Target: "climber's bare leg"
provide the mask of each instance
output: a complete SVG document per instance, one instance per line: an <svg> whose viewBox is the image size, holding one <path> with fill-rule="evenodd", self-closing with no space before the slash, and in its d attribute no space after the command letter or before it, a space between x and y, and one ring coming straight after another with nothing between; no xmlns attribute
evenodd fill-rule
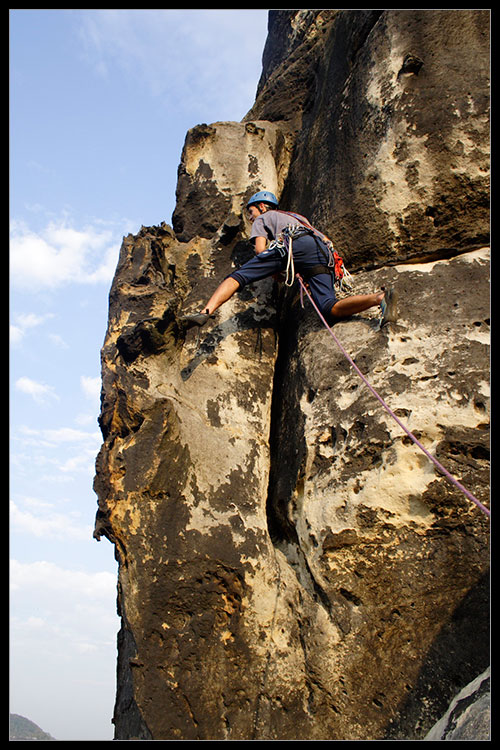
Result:
<svg viewBox="0 0 500 750"><path fill-rule="evenodd" d="M341 318L348 317L371 308L379 305L384 297L384 292L379 292L381 293L366 295L356 295L344 298L336 302L331 309L331 313L334 317Z"/></svg>
<svg viewBox="0 0 500 750"><path fill-rule="evenodd" d="M368 295L356 295L339 300L334 305L331 310L332 315L339 318L347 317L379 305L384 297L384 292ZM232 297L235 292L239 289L240 285L234 278L228 277L221 283L203 309L211 314Z"/></svg>
<svg viewBox="0 0 500 750"><path fill-rule="evenodd" d="M240 285L238 281L231 277L228 277L219 285L203 310L211 314L232 297L235 292L239 289Z"/></svg>

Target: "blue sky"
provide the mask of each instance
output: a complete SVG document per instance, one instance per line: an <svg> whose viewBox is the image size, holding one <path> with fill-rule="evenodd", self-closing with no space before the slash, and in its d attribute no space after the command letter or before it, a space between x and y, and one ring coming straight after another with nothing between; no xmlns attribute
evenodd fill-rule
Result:
<svg viewBox="0 0 500 750"><path fill-rule="evenodd" d="M186 131L198 123L242 119L254 102L267 30L267 10L83 10L10 10L10 445L11 711L28 717L59 740L111 740L116 668L116 565L111 544L91 539L97 500L92 488L95 458L102 442L97 423L100 386L100 351L106 330L109 289L123 235L170 220L174 209L177 171Z"/></svg>

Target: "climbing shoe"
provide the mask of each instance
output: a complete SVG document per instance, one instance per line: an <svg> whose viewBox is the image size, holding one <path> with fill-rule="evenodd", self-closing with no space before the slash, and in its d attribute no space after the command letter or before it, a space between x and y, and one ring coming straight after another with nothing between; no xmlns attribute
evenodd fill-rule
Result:
<svg viewBox="0 0 500 750"><path fill-rule="evenodd" d="M394 289L390 288L385 293L385 295L380 304L382 314L380 322L380 327L383 327L387 323L397 321L398 317L397 300L397 294Z"/></svg>
<svg viewBox="0 0 500 750"><path fill-rule="evenodd" d="M208 312L201 312L203 313L187 315L181 318L181 321L185 323L189 327L197 326L200 327L204 325L208 321L211 316Z"/></svg>

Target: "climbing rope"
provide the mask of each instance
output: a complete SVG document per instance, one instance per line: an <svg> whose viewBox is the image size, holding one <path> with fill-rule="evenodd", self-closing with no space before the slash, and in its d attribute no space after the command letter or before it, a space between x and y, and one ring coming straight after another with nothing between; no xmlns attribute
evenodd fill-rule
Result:
<svg viewBox="0 0 500 750"><path fill-rule="evenodd" d="M369 389L383 407L411 439L424 453L434 464L441 473L486 515L490 517L490 510L485 506L457 480L446 469L422 444L415 436L401 421L372 386L352 359L333 332L331 328L315 303L310 293L299 274L297 274L297 278L301 286L301 290L305 292L323 323L326 328L344 355Z"/></svg>

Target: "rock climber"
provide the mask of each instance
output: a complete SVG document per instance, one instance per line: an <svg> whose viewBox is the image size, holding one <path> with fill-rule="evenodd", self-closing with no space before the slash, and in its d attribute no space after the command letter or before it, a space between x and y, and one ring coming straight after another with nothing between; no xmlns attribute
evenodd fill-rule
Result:
<svg viewBox="0 0 500 750"><path fill-rule="evenodd" d="M372 294L354 295L340 299L336 298L332 269L328 267L330 258L327 238L310 225L304 217L278 209L278 200L274 194L266 190L255 193L249 200L246 207L252 226L250 239L254 244L255 256L223 280L200 313L184 316L185 323L192 326L203 326L217 309L247 284L286 272L290 277L297 270L308 284L311 295L324 316L340 320L378 305L382 311L382 324L396 318L396 298L392 290Z"/></svg>

